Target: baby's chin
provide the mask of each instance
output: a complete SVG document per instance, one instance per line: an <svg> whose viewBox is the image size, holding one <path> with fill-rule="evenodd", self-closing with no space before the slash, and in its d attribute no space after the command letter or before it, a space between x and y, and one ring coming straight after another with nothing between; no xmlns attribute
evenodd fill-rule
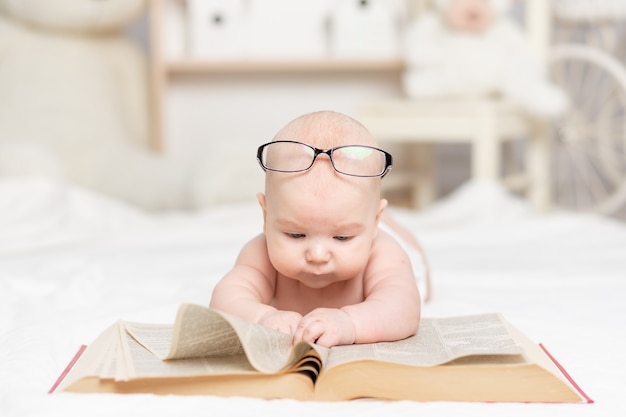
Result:
<svg viewBox="0 0 626 417"><path fill-rule="evenodd" d="M336 283L346 281L338 277L334 274L321 274L301 273L295 279L299 281L302 284L310 288L315 289L320 289L325 288L332 285Z"/></svg>

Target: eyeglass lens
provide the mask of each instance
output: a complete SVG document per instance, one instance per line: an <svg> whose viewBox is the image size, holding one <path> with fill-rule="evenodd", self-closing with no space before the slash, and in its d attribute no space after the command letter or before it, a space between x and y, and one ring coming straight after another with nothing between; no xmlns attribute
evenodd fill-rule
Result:
<svg viewBox="0 0 626 417"><path fill-rule="evenodd" d="M294 172L307 170L313 163L314 150L307 146L299 143L283 142L274 142L264 146L262 157L262 163L267 169L288 172Z"/></svg>

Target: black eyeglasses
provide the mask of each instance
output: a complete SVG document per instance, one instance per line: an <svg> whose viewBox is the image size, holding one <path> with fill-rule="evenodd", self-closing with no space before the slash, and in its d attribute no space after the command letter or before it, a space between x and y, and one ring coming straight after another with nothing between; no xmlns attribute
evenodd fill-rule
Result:
<svg viewBox="0 0 626 417"><path fill-rule="evenodd" d="M257 151L257 159L262 168L266 171L293 173L306 171L312 167L318 155L325 154L329 156L333 168L339 173L351 176L362 177L384 177L391 168L393 159L391 154L378 148L360 145L347 145L326 149L321 149L296 141L273 141L260 146Z"/></svg>

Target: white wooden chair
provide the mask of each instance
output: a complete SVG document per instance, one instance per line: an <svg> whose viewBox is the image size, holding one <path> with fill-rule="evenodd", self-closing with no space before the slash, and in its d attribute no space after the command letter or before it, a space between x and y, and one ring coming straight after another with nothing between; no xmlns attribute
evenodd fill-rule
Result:
<svg viewBox="0 0 626 417"><path fill-rule="evenodd" d="M512 188L523 189L535 208L545 210L549 207L550 185L548 126L546 122L533 118L510 103L497 98L478 98L456 99L447 98L411 99L401 97L360 103L355 110L355 115L373 134L381 144L410 144L408 151L414 169L403 175L394 172L393 177L400 181L388 181L388 187L398 186L398 182L408 183L412 190L412 203L414 207L422 207L433 201L436 196L432 146L441 143L469 143L471 147L471 178L476 179L499 179ZM550 24L550 6L547 0L525 0L525 25L529 41L543 60L548 55ZM501 145L506 141L520 137L528 138L524 172L505 178L501 178L502 158Z"/></svg>

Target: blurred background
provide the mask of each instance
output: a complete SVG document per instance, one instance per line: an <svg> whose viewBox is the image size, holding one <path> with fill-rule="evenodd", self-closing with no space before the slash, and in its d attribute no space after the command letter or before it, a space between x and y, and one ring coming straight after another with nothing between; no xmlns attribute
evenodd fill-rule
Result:
<svg viewBox="0 0 626 417"><path fill-rule="evenodd" d="M71 181L151 209L194 208L225 202L251 200L262 187L263 176L254 159L257 146L268 141L289 120L313 110L334 110L359 118L378 137L381 146L394 154L395 164L384 191L393 204L420 208L451 192L466 181L496 178L519 169L532 175L506 182L513 192L533 197L538 209L558 208L598 212L626 219L626 37L624 30L626 2L618 0L383 0L137 0L133 10L123 11L123 0L88 1L74 13L63 13L32 1L0 6L0 114L0 175L28 174L25 163L16 163L25 153L15 142L42 144L61 160L59 171ZM52 71L62 55L49 53L72 42L69 38L86 40L72 58L84 63L93 58L85 49L108 47L95 55L109 58L122 39L137 47L137 55L127 51L115 57L115 68L103 74L103 63L77 66L67 81L52 80L49 73L65 73L70 61L58 62L63 71ZM85 123L89 113L122 112L120 128L100 137L63 130L67 125ZM73 91L86 92L83 76L89 71L112 85L123 77L122 94L76 99L79 111L63 105ZM18 48L29 55L28 72L23 60L13 65L10 51ZM103 143L133 142L131 150L116 145L101 149ZM134 76L118 62L132 62L139 75ZM106 131L113 122L103 122L102 129L91 122L91 130ZM93 151L73 152L84 141ZM27 77L37 68L40 85ZM470 123L487 114L479 129ZM94 106L107 100L113 104L106 109ZM35 97L29 89L45 95L46 101ZM132 90L132 107L123 97ZM493 141L498 146L484 147L484 141ZM31 61L40 52L44 62ZM68 135L78 135L69 145ZM146 88L133 90L141 82ZM63 129L56 126L64 117Z"/></svg>

